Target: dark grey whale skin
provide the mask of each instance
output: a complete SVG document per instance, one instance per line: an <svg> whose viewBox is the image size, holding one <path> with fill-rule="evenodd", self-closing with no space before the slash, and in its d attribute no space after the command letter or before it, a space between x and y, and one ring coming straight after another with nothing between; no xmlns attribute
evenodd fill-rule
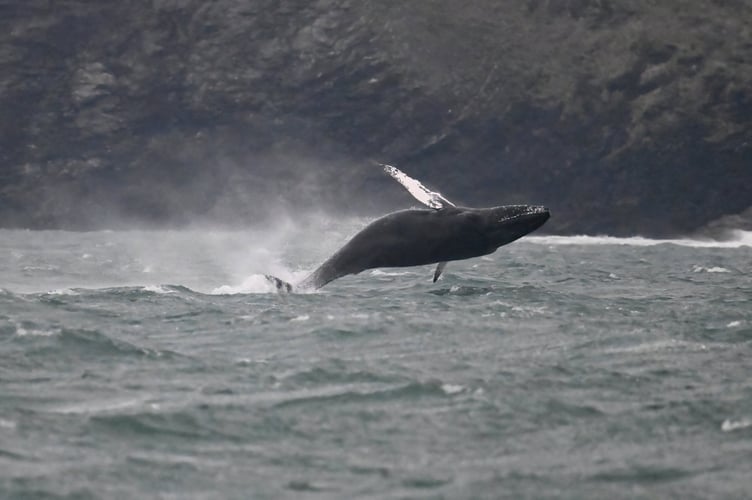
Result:
<svg viewBox="0 0 752 500"><path fill-rule="evenodd" d="M490 254L500 247L518 239L542 226L550 216L548 209L540 206L510 205L488 208L447 207L438 210L428 209L411 209L395 212L378 219L367 226L298 285L299 289L317 289L338 278L373 268L414 266L465 259Z"/></svg>

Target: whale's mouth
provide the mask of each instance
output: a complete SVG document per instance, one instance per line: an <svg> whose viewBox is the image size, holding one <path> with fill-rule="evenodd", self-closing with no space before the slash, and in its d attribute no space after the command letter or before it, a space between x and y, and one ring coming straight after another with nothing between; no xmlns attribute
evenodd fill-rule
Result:
<svg viewBox="0 0 752 500"><path fill-rule="evenodd" d="M511 216L503 217L497 221L500 223L508 223L531 220L538 221L542 224L546 222L550 217L550 212L548 208L541 206L530 206L528 209L522 212Z"/></svg>

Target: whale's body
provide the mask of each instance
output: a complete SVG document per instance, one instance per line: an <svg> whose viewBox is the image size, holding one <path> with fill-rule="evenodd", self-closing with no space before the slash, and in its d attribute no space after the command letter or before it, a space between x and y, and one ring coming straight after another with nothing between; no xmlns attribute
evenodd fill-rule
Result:
<svg viewBox="0 0 752 500"><path fill-rule="evenodd" d="M305 288L319 288L340 277L374 268L415 266L459 260L486 255L493 252L500 246L511 242L541 226L549 217L548 210L542 207L517 205L482 209L450 207L437 210L423 209L402 210L385 216L371 223L328 259L298 286Z"/></svg>
<svg viewBox="0 0 752 500"><path fill-rule="evenodd" d="M434 282L439 277L448 261L461 260L489 254L501 246L509 243L533 231L545 223L550 216L549 210L542 206L512 205L487 208L473 208L457 207L438 193L430 191L417 181L391 166L384 166L385 170L406 188L417 199L431 208L403 210L386 215L369 224L297 286L303 289L317 289L338 278L373 268L414 266L439 263L434 276ZM271 276L266 277L282 291L292 291L292 285Z"/></svg>

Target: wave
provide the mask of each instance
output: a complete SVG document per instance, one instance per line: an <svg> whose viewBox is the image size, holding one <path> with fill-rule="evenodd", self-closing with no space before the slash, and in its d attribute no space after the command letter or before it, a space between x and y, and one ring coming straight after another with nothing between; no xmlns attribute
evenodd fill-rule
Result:
<svg viewBox="0 0 752 500"><path fill-rule="evenodd" d="M143 296L194 293L199 293L191 289L180 285L162 284L151 284L147 285L135 285L87 288L83 287L71 288L54 289L44 292L34 292L20 295L23 297L28 297L46 299L73 297L91 298L93 296L101 297L106 295L131 298Z"/></svg>
<svg viewBox="0 0 752 500"><path fill-rule="evenodd" d="M428 381L415 381L399 384L389 385L357 383L311 389L300 389L281 394L272 405L278 409L297 406L324 406L332 404L342 405L352 403L380 402L400 399L415 400L416 398L453 396L464 391L465 386L443 383L437 379Z"/></svg>
<svg viewBox="0 0 752 500"><path fill-rule="evenodd" d="M146 292L150 292L156 294L167 294L176 293L176 291L169 287L161 285L147 285L140 288Z"/></svg>
<svg viewBox="0 0 752 500"><path fill-rule="evenodd" d="M731 232L729 240L693 239L688 238L680 239L654 239L637 236L633 237L591 236L584 235L568 236L531 236L526 238L527 242L548 245L612 245L645 247L666 244L698 248L729 248L752 247L752 231L735 230Z"/></svg>
<svg viewBox="0 0 752 500"><path fill-rule="evenodd" d="M133 285L89 288L83 287L53 289L41 292L19 293L0 288L0 297L9 299L26 300L32 299L48 303L62 303L66 299L77 299L86 300L94 298L100 299L106 297L136 299L157 296L172 295L178 297L202 295L226 295L264 293L278 293L275 285L267 280L263 274L249 276L238 285L222 285L208 290L196 290L183 285L163 284ZM298 273L292 273L291 282L299 281Z"/></svg>

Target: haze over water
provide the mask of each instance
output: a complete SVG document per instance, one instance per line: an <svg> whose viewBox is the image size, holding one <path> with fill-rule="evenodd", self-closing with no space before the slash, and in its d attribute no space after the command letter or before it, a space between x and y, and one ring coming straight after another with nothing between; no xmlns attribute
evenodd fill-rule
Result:
<svg viewBox="0 0 752 500"><path fill-rule="evenodd" d="M605 498L745 498L752 487L752 378L748 375L752 348L752 234L739 232L730 243L581 237L526 237L487 257L450 263L439 283L431 283L433 267L375 270L337 280L316 293L277 295L260 275L268 272L293 281L302 278L364 224L366 220L323 220L304 226L283 222L278 230L218 231L37 232L0 230L0 498Z"/></svg>

